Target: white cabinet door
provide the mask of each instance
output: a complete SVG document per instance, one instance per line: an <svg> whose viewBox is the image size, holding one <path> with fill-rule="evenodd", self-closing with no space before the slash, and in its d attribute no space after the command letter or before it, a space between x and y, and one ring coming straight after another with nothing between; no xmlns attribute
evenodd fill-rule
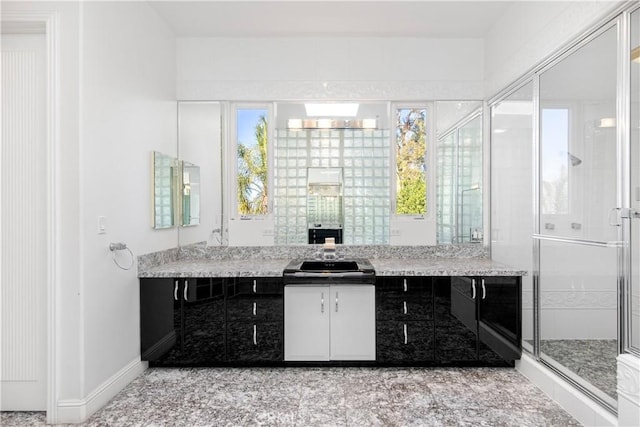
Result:
<svg viewBox="0 0 640 427"><path fill-rule="evenodd" d="M330 297L330 286L312 286L305 285L301 286L285 286L284 295L285 306L284 325L285 361L329 361L329 343L330 335L329 324L330 307L329 303Z"/></svg>
<svg viewBox="0 0 640 427"><path fill-rule="evenodd" d="M331 314L330 320L331 326L331 347L330 356L331 360L375 360L375 289L373 285L340 285L331 287L331 302L330 306Z"/></svg>

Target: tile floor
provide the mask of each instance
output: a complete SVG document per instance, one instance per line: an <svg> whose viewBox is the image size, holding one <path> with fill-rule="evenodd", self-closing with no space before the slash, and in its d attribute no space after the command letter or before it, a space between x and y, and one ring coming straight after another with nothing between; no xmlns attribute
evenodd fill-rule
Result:
<svg viewBox="0 0 640 427"><path fill-rule="evenodd" d="M130 384L101 410L92 416L83 426L255 426L261 425L288 426L576 426L580 424L515 370L510 368L333 368L247 368L149 369ZM44 425L44 414L2 412L0 422L3 427Z"/></svg>
<svg viewBox="0 0 640 427"><path fill-rule="evenodd" d="M541 340L541 352L563 365L568 369L610 396L613 400L617 400L617 359L618 353L617 340Z"/></svg>

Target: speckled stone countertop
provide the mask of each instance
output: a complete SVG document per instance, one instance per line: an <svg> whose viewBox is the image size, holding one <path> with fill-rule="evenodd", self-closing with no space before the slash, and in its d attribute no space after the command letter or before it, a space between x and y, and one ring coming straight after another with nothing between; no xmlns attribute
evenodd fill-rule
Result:
<svg viewBox="0 0 640 427"><path fill-rule="evenodd" d="M289 262L294 259L314 258L318 250L310 246L305 248L280 247L258 248L215 248L200 246L151 254L140 259L138 265L138 277L144 278L229 277L280 277ZM441 246L427 247L389 247L385 248L372 246L343 246L338 253L346 258L368 258L375 269L377 276L513 276L527 275L527 271L511 268L492 261L481 247L445 247Z"/></svg>
<svg viewBox="0 0 640 427"><path fill-rule="evenodd" d="M507 266L494 262L488 258L425 258L421 259L369 259L374 267L377 276L522 276L528 273L525 271L511 268Z"/></svg>
<svg viewBox="0 0 640 427"><path fill-rule="evenodd" d="M197 260L191 259L186 259L165 263L139 272L138 276L141 278L183 278L206 277L277 277L282 276L284 268L291 261L288 259L263 259L259 260L253 259L239 260L231 259L216 260L206 259Z"/></svg>

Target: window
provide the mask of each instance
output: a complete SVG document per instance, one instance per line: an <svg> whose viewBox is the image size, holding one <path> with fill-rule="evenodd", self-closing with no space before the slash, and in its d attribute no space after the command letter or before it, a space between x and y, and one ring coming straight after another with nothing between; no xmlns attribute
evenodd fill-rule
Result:
<svg viewBox="0 0 640 427"><path fill-rule="evenodd" d="M242 108L238 107L236 111L236 157L237 213L241 215L266 215L269 211L269 164L268 155L269 149L268 126L268 108Z"/></svg>
<svg viewBox="0 0 640 427"><path fill-rule="evenodd" d="M569 110L565 108L543 108L541 116L541 129L542 165L541 206L542 214L549 214L554 215L565 214L569 213L569 178L568 174L569 164L576 166L583 162L569 151Z"/></svg>
<svg viewBox="0 0 640 427"><path fill-rule="evenodd" d="M396 142L395 147L396 189L396 202L395 213L401 215L424 215L426 211L426 169L425 165L426 143L426 108L398 108L396 112Z"/></svg>

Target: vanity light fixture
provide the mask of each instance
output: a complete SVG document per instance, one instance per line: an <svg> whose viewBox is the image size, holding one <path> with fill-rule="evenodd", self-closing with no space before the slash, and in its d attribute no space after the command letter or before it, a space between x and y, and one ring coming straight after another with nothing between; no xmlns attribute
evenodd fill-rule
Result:
<svg viewBox="0 0 640 427"><path fill-rule="evenodd" d="M288 119L287 124L287 128L292 129L302 129L303 127L303 121L300 119Z"/></svg>
<svg viewBox="0 0 640 427"><path fill-rule="evenodd" d="M318 119L316 122L316 127L322 129L328 129L332 128L333 121L330 119Z"/></svg>
<svg viewBox="0 0 640 427"><path fill-rule="evenodd" d="M377 129L377 119L363 119L362 122L362 128L365 129Z"/></svg>
<svg viewBox="0 0 640 427"><path fill-rule="evenodd" d="M306 115L310 117L355 117L358 111L359 105L358 103L305 103Z"/></svg>
<svg viewBox="0 0 640 427"><path fill-rule="evenodd" d="M325 118L327 119L287 119L287 128L291 130L322 129L353 129L374 130L378 128L377 119L349 120L340 120Z"/></svg>

